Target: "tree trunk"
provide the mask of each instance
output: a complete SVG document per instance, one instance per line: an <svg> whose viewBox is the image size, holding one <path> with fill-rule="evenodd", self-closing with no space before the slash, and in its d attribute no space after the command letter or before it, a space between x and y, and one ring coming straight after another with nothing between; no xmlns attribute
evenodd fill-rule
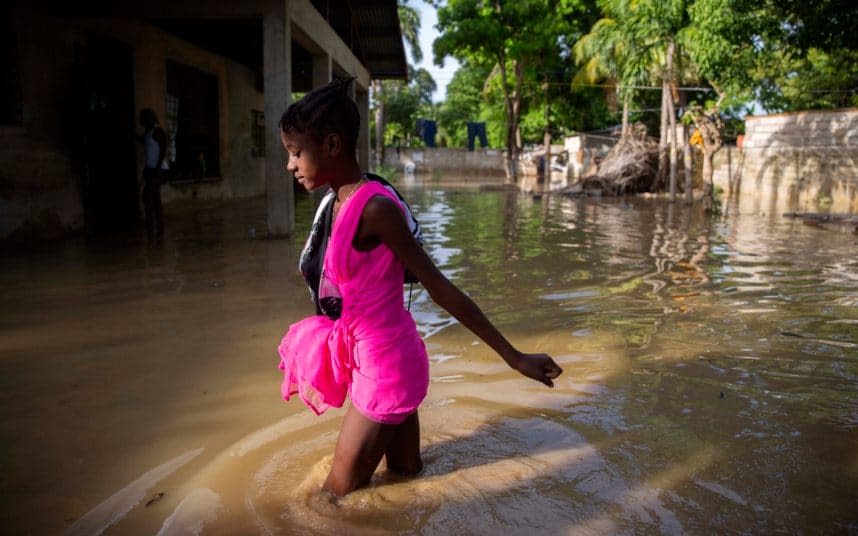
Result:
<svg viewBox="0 0 858 536"><path fill-rule="evenodd" d="M512 99L507 82L506 59L505 55L502 51L498 53L498 64L501 74L501 84L504 96L504 100L506 116L505 140L506 144L504 171L505 170L506 184L513 184L516 182L517 174L514 152L515 144L515 131L513 127L513 106Z"/></svg>
<svg viewBox="0 0 858 536"><path fill-rule="evenodd" d="M690 205L693 201L692 182L692 163L691 146L688 131L688 125L683 125L683 154L685 178L685 202Z"/></svg>
<svg viewBox="0 0 858 536"><path fill-rule="evenodd" d="M704 202L704 207L708 210L712 209L714 198L714 191L713 174L714 170L713 165L713 159L715 151L710 150L704 143L704 154L702 174L703 176Z"/></svg>
<svg viewBox="0 0 858 536"><path fill-rule="evenodd" d="M659 144L659 154L657 176L653 185L653 190L665 182L667 176L668 160L668 103L670 89L666 75L663 79L662 89L661 108Z"/></svg>
<svg viewBox="0 0 858 536"><path fill-rule="evenodd" d="M375 127L376 133L375 156L377 168L382 166L384 162L384 137L385 129L384 104L382 99L383 93L383 88L381 80L373 80L373 86L376 103L375 119L376 123Z"/></svg>
<svg viewBox="0 0 858 536"><path fill-rule="evenodd" d="M515 83L512 104L512 129L514 137L512 165L513 169L513 181L517 183L518 162L522 147L522 142L520 128L520 121L522 101L522 90L524 66L522 60L514 60L514 69Z"/></svg>
<svg viewBox="0 0 858 536"><path fill-rule="evenodd" d="M670 193L670 201L675 203L677 186L677 169L678 161L676 119L676 115L674 95L675 90L674 83L674 66L675 44L671 41L668 46L667 59L667 72L670 83L670 87L671 91L667 99L669 118L670 160L670 181L669 185Z"/></svg>
<svg viewBox="0 0 858 536"><path fill-rule="evenodd" d="M544 121L544 137L543 141L545 150L545 163L543 167L544 172L543 179L544 183L550 187L551 179L551 141L550 118L551 103L550 98L548 79L546 74L544 84L545 98Z"/></svg>
<svg viewBox="0 0 858 536"><path fill-rule="evenodd" d="M621 138L627 138L630 133L629 115L630 103L630 96L625 96L623 99L622 122Z"/></svg>

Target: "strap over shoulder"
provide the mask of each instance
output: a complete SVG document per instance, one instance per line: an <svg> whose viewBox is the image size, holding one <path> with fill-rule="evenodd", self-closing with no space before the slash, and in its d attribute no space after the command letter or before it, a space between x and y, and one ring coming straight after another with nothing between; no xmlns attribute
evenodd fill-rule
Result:
<svg viewBox="0 0 858 536"><path fill-rule="evenodd" d="M392 193L381 184L374 181L368 181L360 186L342 206L333 224L333 228L324 261L324 272L338 283L342 281L342 275L338 271L338 266L344 266L344 262L352 246L353 239L357 231L360 219L367 202L375 196L384 196L394 201L401 209L402 205L396 195Z"/></svg>

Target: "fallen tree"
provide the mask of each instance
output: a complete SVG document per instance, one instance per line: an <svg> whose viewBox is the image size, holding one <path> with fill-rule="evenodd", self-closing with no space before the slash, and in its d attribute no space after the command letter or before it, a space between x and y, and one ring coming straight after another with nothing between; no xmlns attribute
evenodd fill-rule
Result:
<svg viewBox="0 0 858 536"><path fill-rule="evenodd" d="M658 172L659 147L656 141L648 137L645 125L639 122L631 126L629 135L620 138L597 167L594 174L584 177L582 183L567 188L565 194L589 193L596 191L609 195L620 195L628 193L648 192Z"/></svg>

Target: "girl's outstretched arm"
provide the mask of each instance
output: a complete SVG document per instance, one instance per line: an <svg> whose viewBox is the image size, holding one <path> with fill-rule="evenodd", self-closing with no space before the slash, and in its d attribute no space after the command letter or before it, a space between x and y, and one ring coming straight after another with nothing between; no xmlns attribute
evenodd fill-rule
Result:
<svg viewBox="0 0 858 536"><path fill-rule="evenodd" d="M382 196L376 196L368 201L363 211L357 239L365 243L380 242L389 246L398 257L427 290L431 298L498 353L509 366L526 376L553 388L553 380L563 372L548 354L525 354L514 348L486 317L474 302L443 275L425 251L416 241L408 228L400 208L392 200Z"/></svg>

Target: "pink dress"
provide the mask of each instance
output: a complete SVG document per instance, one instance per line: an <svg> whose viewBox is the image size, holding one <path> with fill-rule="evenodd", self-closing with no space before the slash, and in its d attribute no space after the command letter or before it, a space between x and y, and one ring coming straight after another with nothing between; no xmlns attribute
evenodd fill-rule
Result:
<svg viewBox="0 0 858 536"><path fill-rule="evenodd" d="M281 391L285 401L297 393L307 406L318 415L330 407L341 407L349 394L353 406L372 421L388 424L398 424L417 409L427 392L429 380L428 357L411 315L404 307L403 292L404 265L388 246L381 244L367 252L357 251L352 244L364 206L373 196L386 196L401 206L399 200L377 183L370 181L361 186L344 202L334 223L324 262L324 278L333 283L342 297L342 313L337 321L324 316L312 316L291 326L279 346L280 368L284 374Z"/></svg>

